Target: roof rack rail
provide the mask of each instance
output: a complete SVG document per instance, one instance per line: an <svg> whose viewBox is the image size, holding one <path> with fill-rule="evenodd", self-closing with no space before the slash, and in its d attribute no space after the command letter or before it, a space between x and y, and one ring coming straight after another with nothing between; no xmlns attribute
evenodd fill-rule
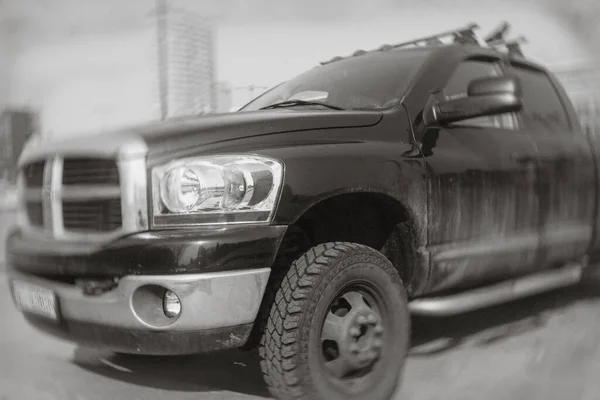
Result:
<svg viewBox="0 0 600 400"><path fill-rule="evenodd" d="M337 56L327 61L322 62L319 64L324 65L352 57L356 57L370 52L379 51L387 51L393 49L412 46L422 46L441 45L445 43L441 40L447 38L452 39L452 43L465 44L472 44L492 48L498 51L503 47L509 54L523 56L520 45L528 41L522 36L511 41L506 41L504 38L511 28L509 23L504 20L499 27L494 30L483 39L477 36L475 31L481 27L476 23L472 23L462 27L413 40L392 45L386 44L379 47L378 49L369 51L362 50L358 50L348 57Z"/></svg>
<svg viewBox="0 0 600 400"><path fill-rule="evenodd" d="M418 46L420 45L443 44L442 38L450 37L456 40L463 40L467 42L471 42L478 43L477 37L474 31L479 29L479 25L475 23L472 23L467 26L451 30L409 41L393 45L391 47L396 48L405 47L413 45Z"/></svg>

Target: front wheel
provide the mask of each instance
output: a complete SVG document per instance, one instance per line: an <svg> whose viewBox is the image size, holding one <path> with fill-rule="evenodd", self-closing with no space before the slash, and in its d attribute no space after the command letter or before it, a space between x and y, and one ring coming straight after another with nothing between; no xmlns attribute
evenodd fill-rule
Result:
<svg viewBox="0 0 600 400"><path fill-rule="evenodd" d="M395 394L403 371L410 336L410 321L405 291L399 273L382 254L372 248L352 243L325 243L312 248L293 263L277 291L259 349L263 374L271 392L278 399L300 399L345 400L360 399L389 400Z"/></svg>

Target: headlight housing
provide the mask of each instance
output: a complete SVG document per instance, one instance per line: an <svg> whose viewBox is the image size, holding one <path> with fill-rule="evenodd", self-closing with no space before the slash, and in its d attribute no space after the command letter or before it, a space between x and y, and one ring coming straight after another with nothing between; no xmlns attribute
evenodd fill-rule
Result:
<svg viewBox="0 0 600 400"><path fill-rule="evenodd" d="M262 156L250 155L225 155L181 159L152 168L153 204L153 226L192 225L234 223L270 222L280 190L283 178L283 165L281 161Z"/></svg>

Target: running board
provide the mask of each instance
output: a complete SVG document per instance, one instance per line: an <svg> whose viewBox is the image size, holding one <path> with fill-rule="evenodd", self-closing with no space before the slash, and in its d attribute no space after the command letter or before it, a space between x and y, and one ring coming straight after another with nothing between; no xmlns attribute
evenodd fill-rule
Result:
<svg viewBox="0 0 600 400"><path fill-rule="evenodd" d="M570 263L560 268L548 270L539 273L508 281L483 287L468 291L442 297L420 298L414 300L409 303L409 309L413 315L430 316L452 316L504 303L529 296L576 284L581 281L585 263Z"/></svg>

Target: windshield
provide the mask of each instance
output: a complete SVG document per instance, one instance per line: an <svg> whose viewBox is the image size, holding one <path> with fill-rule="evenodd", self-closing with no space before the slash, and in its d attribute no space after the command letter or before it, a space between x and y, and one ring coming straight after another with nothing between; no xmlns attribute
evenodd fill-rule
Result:
<svg viewBox="0 0 600 400"><path fill-rule="evenodd" d="M431 51L427 49L406 49L408 50L377 51L363 55L342 60L314 68L296 77L273 88L244 106L240 111L254 111L278 103L291 100L299 100L324 103L348 110L378 110L392 107L399 101L419 69L424 63ZM310 106L300 102L296 106ZM321 107L314 104L310 107Z"/></svg>

